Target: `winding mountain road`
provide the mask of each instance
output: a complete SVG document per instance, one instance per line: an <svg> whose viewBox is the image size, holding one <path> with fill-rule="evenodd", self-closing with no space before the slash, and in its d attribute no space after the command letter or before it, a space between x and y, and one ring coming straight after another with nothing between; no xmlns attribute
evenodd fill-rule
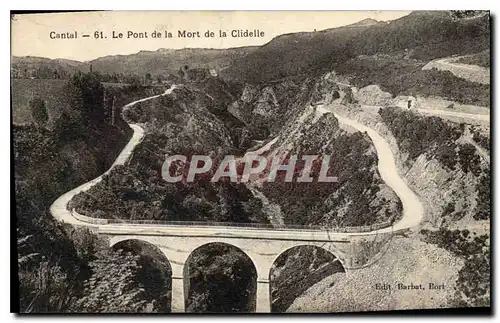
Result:
<svg viewBox="0 0 500 323"><path fill-rule="evenodd" d="M318 111L333 113L339 122L347 125L361 132L366 132L371 139L377 152L378 158L378 170L382 179L397 195L401 201L403 209L403 217L391 228L395 231L413 227L419 224L423 218L424 208L419 198L406 184L398 173L395 161L395 157L387 141L376 131L354 120L342 116L335 112L330 108L322 106L318 106ZM379 232L385 230L381 229Z"/></svg>
<svg viewBox="0 0 500 323"><path fill-rule="evenodd" d="M123 165L128 161L132 154L134 149L142 140L144 136L144 129L136 124L129 124L133 131L132 137L120 153L111 166L107 171L98 177L77 187L70 191L62 195L54 201L50 208L51 214L58 220L74 225L82 225L92 227L96 227L96 225L86 222L81 221L75 218L67 207L69 202L73 197L81 192L89 190L93 186L100 182L104 176L110 173L113 168L119 165ZM173 85L162 94L149 97L134 101L124 106L123 111L138 103L153 99L162 96L171 94L177 85Z"/></svg>
<svg viewBox="0 0 500 323"><path fill-rule="evenodd" d="M451 57L439 59L430 62L423 67L422 70L428 70L434 68L441 70L449 71L458 77L474 82L482 84L490 84L490 69L475 65L471 65L460 63L455 62L464 56L460 57Z"/></svg>
<svg viewBox="0 0 500 323"><path fill-rule="evenodd" d="M415 111L419 113L435 116L442 117L453 117L472 120L485 122L490 123L490 114L469 113L456 111L438 109L416 108L418 109L411 109L408 111ZM383 106L369 105L361 105L362 108L366 109L370 109L376 111L381 108L385 108Z"/></svg>
<svg viewBox="0 0 500 323"><path fill-rule="evenodd" d="M77 194L90 188L101 181L103 176L109 173L115 166L125 164L130 157L134 149L142 140L144 136L144 131L139 125L129 124L134 131L132 138L119 155L109 170L100 176L60 196L50 207L51 214L58 220L74 225L85 226L94 228L101 232L154 234L212 236L226 236L248 238L261 238L309 240L320 240L345 239L351 236L366 236L405 230L419 224L423 217L423 207L419 199L398 174L393 154L387 141L374 130L358 122L339 115L329 108L322 106L318 106L319 111L332 113L343 123L368 134L372 140L379 157L378 168L382 178L395 192L401 200L403 205L403 217L391 227L366 232L331 232L330 230L296 229L279 228L279 230L269 228L254 228L201 225L147 224L122 223L116 224L109 223L103 224L94 224L75 218L72 213L67 207L70 200ZM145 101L164 95L170 94L175 87L174 86L162 94L138 100L126 105L124 109Z"/></svg>
<svg viewBox="0 0 500 323"><path fill-rule="evenodd" d="M490 121L490 115L486 114L476 114L460 112L432 109L418 109L416 110L420 113L427 114L437 116L445 116L462 118L487 122L489 123Z"/></svg>

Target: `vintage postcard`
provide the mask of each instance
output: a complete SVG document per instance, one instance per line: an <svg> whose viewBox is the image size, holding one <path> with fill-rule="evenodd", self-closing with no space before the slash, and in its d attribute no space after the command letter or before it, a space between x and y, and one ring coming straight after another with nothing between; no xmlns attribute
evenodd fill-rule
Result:
<svg viewBox="0 0 500 323"><path fill-rule="evenodd" d="M15 198L14 219L18 274L13 283L12 311L24 313L285 313L328 313L452 309L490 313L491 124L490 117L490 12L463 10L455 11L115 11L48 13L11 13L11 103Z"/></svg>

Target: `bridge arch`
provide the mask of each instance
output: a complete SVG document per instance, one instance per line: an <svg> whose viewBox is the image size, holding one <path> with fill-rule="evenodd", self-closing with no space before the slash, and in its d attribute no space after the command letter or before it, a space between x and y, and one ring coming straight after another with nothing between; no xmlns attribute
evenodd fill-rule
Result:
<svg viewBox="0 0 500 323"><path fill-rule="evenodd" d="M305 243L288 248L275 257L271 266L269 273L269 288L271 308L271 312L284 312L293 302L298 297L310 287L328 276L338 273L345 274L346 268L338 256L328 249L318 245Z"/></svg>
<svg viewBox="0 0 500 323"><path fill-rule="evenodd" d="M308 247L312 249L320 249L332 255L342 266L344 270L349 268L345 265L345 261L342 257L343 252L335 248L333 243L324 243L326 242L317 243L303 241L288 247L286 247L272 259L272 266L276 263L279 258L293 250L297 248ZM271 272L268 276L270 277Z"/></svg>
<svg viewBox="0 0 500 323"><path fill-rule="evenodd" d="M129 252L140 257L139 261L141 268L138 273L138 280L145 286L145 290L152 305L152 310L156 312L171 312L172 286L172 268L170 262L164 253L154 244L144 240L131 238L112 242L111 248L115 250L122 250L125 252Z"/></svg>
<svg viewBox="0 0 500 323"><path fill-rule="evenodd" d="M214 298L203 300L210 308L204 310L219 312L254 312L256 309L257 293L257 269L255 264L249 255L240 248L232 244L224 242L209 242L195 248L189 255L184 265L183 274L184 279L185 303L186 312L191 311L196 311L197 304L193 303L200 300L199 294ZM223 264L228 265L224 270L220 270Z"/></svg>

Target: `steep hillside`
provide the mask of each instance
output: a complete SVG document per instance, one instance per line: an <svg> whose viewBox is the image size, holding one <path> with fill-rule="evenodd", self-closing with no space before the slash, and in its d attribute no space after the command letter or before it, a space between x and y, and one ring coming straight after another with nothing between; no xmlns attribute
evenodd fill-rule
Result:
<svg viewBox="0 0 500 323"><path fill-rule="evenodd" d="M363 226L388 221L395 221L400 215L401 207L398 200L393 191L384 184L376 168L377 162L377 157L369 136L358 133L350 134L339 127L338 122L332 114L326 114L322 115L313 111L307 111L305 116L295 121L295 125L286 128L282 131L271 152L271 156L281 156L286 159L289 154L296 154L300 156L310 154L331 156L328 175L338 177L338 183L322 183L314 181L313 183L284 183L280 177L273 183L263 182L263 192L269 200L281 207L285 223L298 224L310 224L342 227L347 226Z"/></svg>
<svg viewBox="0 0 500 323"><path fill-rule="evenodd" d="M171 95L140 103L125 111L125 117L131 122L143 124L146 131L146 139L136 150L134 159L129 167L118 168L86 194L80 194L71 202L84 214L110 218L239 222L251 221L266 222L261 211L253 215L248 212L250 206L270 203L281 208L282 214L272 214L283 219L286 224L342 226L361 226L396 220L400 215L400 204L394 193L383 183L377 170L377 156L369 137L357 133L351 134L340 128L333 114L324 114L316 111L312 105L341 100L333 74L328 74L318 80L306 79L302 84L285 81L281 84L268 84L256 89L246 85L240 98L230 105L227 112L222 108L231 98L224 83L215 79L188 83L175 89ZM254 138L243 130L253 128L257 124L256 120L261 122L260 127L268 127L276 137L269 153L264 153L270 162L273 157L284 158L289 154L306 155L331 155L328 176L339 176L339 183L285 183L281 175L273 182L264 182L262 188L251 185L252 193L242 184L208 182L216 167L204 176L199 176L195 182L168 183L161 179L158 172L166 155L208 155L221 159L228 154L243 155L242 141L250 142ZM221 210L224 205L222 197L227 194L240 199L232 202L230 210ZM251 111L247 118L230 113L241 111L244 115L246 110ZM243 131L230 127L234 122L242 123ZM295 173L299 174L303 165L299 161ZM204 204L203 208L195 207L197 203ZM217 200L211 199L210 195L219 196ZM317 178L319 168L312 173ZM255 191L262 191L263 197ZM237 117L243 118L245 125ZM119 178L129 178L134 180L124 180Z"/></svg>
<svg viewBox="0 0 500 323"><path fill-rule="evenodd" d="M44 80L36 79L13 79L11 84L12 102L12 112L13 122L16 124L24 124L33 122L29 104L33 98L38 97L44 100L47 110L48 115L50 120L57 118L61 105L63 104L64 94L63 90L67 80L53 79L48 79Z"/></svg>
<svg viewBox="0 0 500 323"><path fill-rule="evenodd" d="M335 71L349 78L352 85L361 88L371 85L379 85L381 89L389 93L393 96L404 95L429 97L430 96L437 96L464 104L477 105L486 107L490 107L490 88L489 84L482 84L470 81L459 77L453 74L449 71L442 71L435 68L428 69L424 69L425 65L422 61L406 58L401 55L381 55L379 54L370 56L364 55L348 60Z"/></svg>
<svg viewBox="0 0 500 323"><path fill-rule="evenodd" d="M288 112L281 114L285 122L276 133L268 152L264 154L268 160L279 158L284 162L292 155L302 156L309 154L323 156L331 156L328 175L338 177L338 183L323 183L315 181L312 183L284 182L284 174L279 174L274 183L262 182L262 192L272 202L280 206L284 223L309 225L346 226L361 226L388 221L395 221L400 215L400 203L393 191L384 184L379 175L376 166L378 160L370 138L365 134L348 132L341 128L337 119L330 113L324 114L316 109L315 105L342 101L339 87L335 81L335 74L328 73L316 80L310 80L303 85L302 93L296 94L297 100L290 100L291 104L285 105ZM258 98L268 92L269 87L264 87ZM299 162L295 172L299 174L303 165ZM254 105L259 106L262 102L256 101Z"/></svg>
<svg viewBox="0 0 500 323"><path fill-rule="evenodd" d="M215 172L215 167L205 176L197 176L195 182L186 182L170 183L161 178L161 169L166 155L180 154L185 156L200 155L212 156L216 160L220 160L227 155L242 153L234 146L234 132L226 125L227 119L225 115L212 113L212 107L217 101L192 83L175 89L171 95L140 103L125 111L125 116L130 122L141 123L146 131L146 137L136 150L132 162L127 167L117 167L97 185L91 188L88 193L77 195L71 203L82 213L91 216L108 218L232 222L267 222L262 212L256 212L260 206L260 201L254 198L251 192L243 184L224 182L211 183L209 175Z"/></svg>
<svg viewBox="0 0 500 323"><path fill-rule="evenodd" d="M475 65L466 64L460 63L460 61L469 58L470 58L473 63L476 59L478 63L485 64L485 60L488 59L488 65L489 63L489 54L486 56L480 53L480 54L462 56L460 57L454 57L441 59L432 61L422 68L425 69L436 69L444 71L450 71L454 75L460 78L471 82L489 85L491 76L489 67L483 67Z"/></svg>
<svg viewBox="0 0 500 323"><path fill-rule="evenodd" d="M281 82L265 83L257 85L245 84L240 95L228 106L228 112L244 122L249 128L262 137L261 139L266 139L269 134L275 135L292 115L296 114L298 110L303 109L307 104L310 99L315 83L312 78L300 77L298 78L289 78L279 81Z"/></svg>
<svg viewBox="0 0 500 323"><path fill-rule="evenodd" d="M61 194L97 176L108 168L131 135L131 129L121 121L112 122L107 115L109 108L104 99L106 91L93 74L88 74L75 76L63 85L65 98L59 100L68 104L55 108L59 113L47 124L13 125L13 140L15 195L19 276L19 311L24 312L61 312L144 311L153 299L147 295L148 285L138 277L139 265L134 257L109 250L109 245L87 230L71 228L55 221L48 212L49 205ZM110 288L122 295L115 299L115 304L105 303L99 295L101 287ZM84 281L92 276L96 288L85 288ZM108 272L114 272L113 277L105 277ZM92 299L100 299L99 304L94 303ZM34 89L34 96L41 94ZM141 270L149 270L143 266Z"/></svg>
<svg viewBox="0 0 500 323"><path fill-rule="evenodd" d="M391 144L391 149L397 153L399 173L403 174L408 184L420 197L426 208L425 222L421 231L397 242L397 246L403 249L417 247L423 250L430 248L441 254L438 258L440 263L447 264L443 259L450 259L456 263L448 268L448 274L443 276L440 280L451 280L450 285L457 289L446 289L440 297L430 302L423 298L419 301L425 306L489 306L490 230L491 203L490 188L490 163L489 158L490 140L489 127L452 122L436 117L430 117L396 107L376 109L360 106L352 105L348 107L336 106L337 111L371 126L384 136ZM351 297L352 289L345 286L345 282L334 282L326 280L316 286L316 291L322 293L319 288L333 284L341 287L343 297ZM427 255L419 252L415 254L393 258L422 263ZM367 282L367 276L361 271L353 277L353 281ZM368 309L383 309L380 303L370 301ZM304 310L313 309L302 302L300 306ZM409 304L402 302L398 308L408 308ZM393 261L388 256L385 261ZM324 303L320 308L326 308ZM422 249L422 242L426 243Z"/></svg>
<svg viewBox="0 0 500 323"><path fill-rule="evenodd" d="M396 140L399 149L405 156L404 160L408 168L407 177L417 185L425 198L429 198L430 211L427 219L438 226L448 227L460 222L472 224L477 220L488 220L490 216L490 200L489 196L490 168L489 158L485 159L478 148L480 138L489 142L488 134L476 127L444 121L437 117L419 116L407 111L401 111L396 108L386 108L379 111L380 116ZM429 179L424 181L422 176Z"/></svg>
<svg viewBox="0 0 500 323"><path fill-rule="evenodd" d="M490 68L490 51L489 49L482 52L476 54L470 55L460 58L456 61L457 63L480 66L486 68Z"/></svg>
<svg viewBox="0 0 500 323"><path fill-rule="evenodd" d="M238 60L221 73L226 77L232 79L239 79L249 83L258 83L282 78L286 76L301 74L316 74L337 68L346 61L361 55L372 55L378 53L384 53L389 54L400 53L419 60L426 61L436 58L450 56L454 54L470 54L479 52L489 48L489 16L486 15L472 19L454 19L448 11L438 11L426 12L420 11L387 23L383 22L348 26L316 32L291 34L279 36L248 55L243 59Z"/></svg>

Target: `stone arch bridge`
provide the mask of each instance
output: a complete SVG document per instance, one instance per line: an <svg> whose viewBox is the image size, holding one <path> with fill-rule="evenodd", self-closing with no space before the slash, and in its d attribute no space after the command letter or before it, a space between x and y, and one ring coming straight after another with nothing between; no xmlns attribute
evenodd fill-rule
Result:
<svg viewBox="0 0 500 323"><path fill-rule="evenodd" d="M172 270L172 277L171 308L173 312L184 312L187 287L184 280L186 263L189 257L196 249L211 243L224 243L240 249L254 264L257 273L256 312L270 312L271 305L269 279L272 266L278 257L288 250L294 247L310 245L325 249L336 257L335 261L339 261L347 274L351 271L367 266L376 261L386 250L393 235L392 231L386 230L372 231L364 234L342 233L336 233L323 230L271 229L210 226L152 225L114 224L96 225L98 234L109 237L111 246L130 240L144 242L155 246L168 260Z"/></svg>

